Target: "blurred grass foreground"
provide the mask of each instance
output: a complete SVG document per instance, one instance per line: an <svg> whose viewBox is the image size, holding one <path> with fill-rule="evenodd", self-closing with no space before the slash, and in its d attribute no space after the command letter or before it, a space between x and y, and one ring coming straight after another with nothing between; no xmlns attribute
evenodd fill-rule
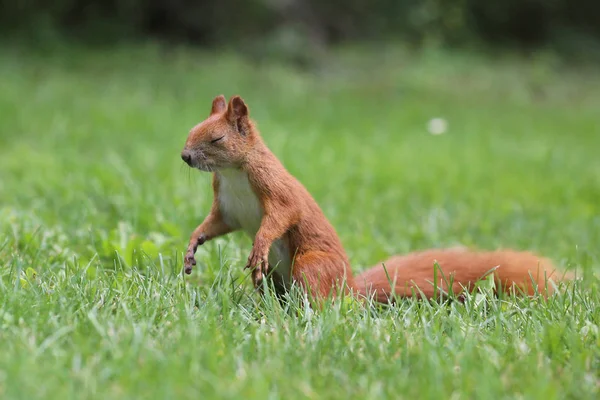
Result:
<svg viewBox="0 0 600 400"><path fill-rule="evenodd" d="M31 38L2 42L0 62L0 399L106 398L285 398L457 398L595 399L600 389L600 293L597 275L600 267L600 71L540 46L528 51L491 51L492 55L437 46L415 47L390 44L329 44L317 67L238 52L235 44L209 48L144 40L90 47L59 35L55 43L32 46ZM487 292L466 299L465 304L407 301L386 308L341 302L319 312L254 296L243 268L252 240L237 232L199 248L195 273L183 278L181 257L190 232L207 213L212 197L209 176L187 168L178 157L190 128L208 115L213 96L242 94L268 145L296 177L310 190L338 231L356 272L392 254L433 247L511 248L537 251L552 258L561 269L576 270L582 278L549 300L493 297Z"/></svg>

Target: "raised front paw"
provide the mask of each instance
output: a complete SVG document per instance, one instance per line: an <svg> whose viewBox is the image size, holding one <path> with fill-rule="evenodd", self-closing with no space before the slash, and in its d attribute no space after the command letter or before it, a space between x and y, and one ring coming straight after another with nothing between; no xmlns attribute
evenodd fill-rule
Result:
<svg viewBox="0 0 600 400"><path fill-rule="evenodd" d="M191 274L193 268L196 264L195 255L196 249L206 241L206 236L203 234L198 237L191 239L187 252L184 258L184 270L186 274Z"/></svg>
<svg viewBox="0 0 600 400"><path fill-rule="evenodd" d="M253 282L255 287L260 287L265 276L268 272L268 251L260 250L253 248L248 260L247 264L245 268L253 269Z"/></svg>
<svg viewBox="0 0 600 400"><path fill-rule="evenodd" d="M191 274L193 266L195 266L196 262L194 254L195 253L190 250L189 249L184 258L184 270L186 274Z"/></svg>

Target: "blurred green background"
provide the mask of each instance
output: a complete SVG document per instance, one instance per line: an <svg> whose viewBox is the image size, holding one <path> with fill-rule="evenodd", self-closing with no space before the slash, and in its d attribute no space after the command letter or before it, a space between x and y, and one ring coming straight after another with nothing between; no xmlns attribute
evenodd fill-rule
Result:
<svg viewBox="0 0 600 400"><path fill-rule="evenodd" d="M499 1L455 0L376 0L372 1L346 0L229 0L217 1L195 0L130 0L122 1L108 0L60 0L49 2L42 0L27 0L14 2L3 0L0 18L0 32L9 37L29 38L36 42L50 42L67 39L99 44L106 44L150 37L171 42L183 42L215 48L226 44L255 57L275 56L288 58L300 63L312 63L328 46L342 43L399 40L413 47L436 44L453 46L510 47L526 51L533 48L548 47L565 54L583 56L598 55L600 34L600 4L591 0L515 0Z"/></svg>

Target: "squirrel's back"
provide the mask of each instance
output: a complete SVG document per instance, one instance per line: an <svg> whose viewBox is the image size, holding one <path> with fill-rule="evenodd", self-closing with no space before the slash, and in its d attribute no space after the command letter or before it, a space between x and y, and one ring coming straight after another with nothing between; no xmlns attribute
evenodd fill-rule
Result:
<svg viewBox="0 0 600 400"><path fill-rule="evenodd" d="M441 250L427 250L393 257L377 265L357 276L355 280L358 289L361 294L374 296L377 301L388 302L392 293L390 282L394 283L394 292L396 296L405 297L421 294L428 298L434 297L434 275L438 286L437 293L441 290L447 292L451 289L456 294L473 288L474 283L493 273L497 286L508 292L513 285L530 295L537 293L548 296L553 290L553 284L566 277L555 268L550 260L531 253L506 250L479 252L462 249L443 249ZM436 262L439 268L435 273Z"/></svg>

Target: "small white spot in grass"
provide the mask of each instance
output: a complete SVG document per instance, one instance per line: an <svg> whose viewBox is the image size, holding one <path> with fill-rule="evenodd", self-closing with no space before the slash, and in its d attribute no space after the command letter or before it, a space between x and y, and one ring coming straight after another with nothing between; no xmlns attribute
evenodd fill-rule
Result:
<svg viewBox="0 0 600 400"><path fill-rule="evenodd" d="M442 134L446 132L448 127L448 124L446 120L442 118L432 118L428 123L428 127L427 127L430 134L434 135L438 135Z"/></svg>
<svg viewBox="0 0 600 400"><path fill-rule="evenodd" d="M528 354L530 349L529 350L529 346L523 341L521 341L517 343L517 349L519 350L521 354Z"/></svg>
<svg viewBox="0 0 600 400"><path fill-rule="evenodd" d="M599 327L588 320L585 325L580 331L580 333L584 338L591 334L591 335L596 336L598 335L599 331Z"/></svg>

